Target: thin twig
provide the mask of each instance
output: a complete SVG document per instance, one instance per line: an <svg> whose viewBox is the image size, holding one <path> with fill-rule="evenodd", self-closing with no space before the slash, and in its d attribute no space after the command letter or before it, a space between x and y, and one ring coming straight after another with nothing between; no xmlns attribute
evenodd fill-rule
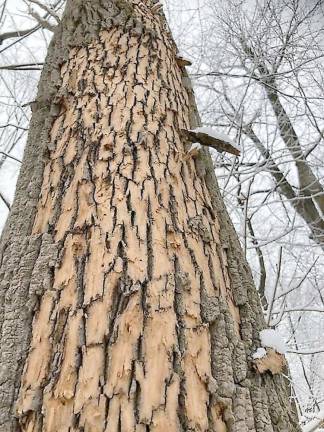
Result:
<svg viewBox="0 0 324 432"><path fill-rule="evenodd" d="M269 303L269 308L267 311L267 322L268 326L270 324L273 307L276 297L277 290L279 285L281 273L282 259L283 248L281 246L279 252L278 265L277 274L275 284L271 298L270 305Z"/></svg>
<svg viewBox="0 0 324 432"><path fill-rule="evenodd" d="M60 23L60 19L59 17L53 9L44 4L38 0L29 0L29 2L35 4L45 11L57 21L57 23Z"/></svg>
<svg viewBox="0 0 324 432"><path fill-rule="evenodd" d="M3 151L0 151L0 154L6 157L7 158L11 159L21 164L22 162L22 161L15 157Z"/></svg>
<svg viewBox="0 0 324 432"><path fill-rule="evenodd" d="M9 201L5 198L1 192L0 190L0 197L1 199L4 203L10 212L11 208Z"/></svg>
<svg viewBox="0 0 324 432"><path fill-rule="evenodd" d="M35 66L43 66L44 63L42 62L36 62L34 63L19 64L9 65L4 65L0 66L0 70L41 70L41 68L35 68Z"/></svg>
<svg viewBox="0 0 324 432"><path fill-rule="evenodd" d="M52 24L43 17L42 17L34 10L30 7L29 8L29 14L38 22L41 27L48 30L52 32L54 32L57 26Z"/></svg>

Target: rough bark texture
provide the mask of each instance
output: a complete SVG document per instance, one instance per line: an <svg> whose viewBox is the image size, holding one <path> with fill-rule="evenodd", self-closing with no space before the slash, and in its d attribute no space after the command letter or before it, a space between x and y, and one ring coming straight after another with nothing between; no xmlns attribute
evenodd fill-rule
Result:
<svg viewBox="0 0 324 432"><path fill-rule="evenodd" d="M197 159L186 158L187 147L180 130L197 126L199 121L189 80L182 66L178 64L176 48L159 9L150 1L69 0L63 21L52 42L34 110L32 125L14 205L2 239L1 272L0 431L52 432L83 431L91 432L200 431L262 432L299 431L293 408L289 404L287 384L282 375L260 374L254 370L251 354L259 345L259 331L265 326L259 300L235 233L220 197L209 153L203 150Z"/></svg>

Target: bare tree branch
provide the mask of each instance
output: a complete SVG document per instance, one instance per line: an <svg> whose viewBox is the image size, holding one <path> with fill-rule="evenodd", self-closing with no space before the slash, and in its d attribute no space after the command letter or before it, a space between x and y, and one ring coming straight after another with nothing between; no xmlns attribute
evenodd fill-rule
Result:
<svg viewBox="0 0 324 432"><path fill-rule="evenodd" d="M9 202L4 196L1 192L0 190L0 197L1 199L4 203L10 212L11 207Z"/></svg>
<svg viewBox="0 0 324 432"><path fill-rule="evenodd" d="M38 22L41 27L48 30L52 32L54 32L56 28L56 25L51 24L48 20L43 17L42 17L34 10L30 7L29 8L29 14Z"/></svg>
<svg viewBox="0 0 324 432"><path fill-rule="evenodd" d="M55 10L49 7L40 1L38 0L29 0L29 2L35 4L41 8L51 16L58 22L56 23L60 23L60 19L58 15L56 14Z"/></svg>
<svg viewBox="0 0 324 432"><path fill-rule="evenodd" d="M43 66L43 62L36 62L34 63L17 64L11 65L0 65L0 70L12 70L16 71L35 70L41 70L42 68L38 66Z"/></svg>
<svg viewBox="0 0 324 432"><path fill-rule="evenodd" d="M21 164L22 162L21 160L5 152L1 151L0 150L0 154L1 154L7 158L11 159Z"/></svg>

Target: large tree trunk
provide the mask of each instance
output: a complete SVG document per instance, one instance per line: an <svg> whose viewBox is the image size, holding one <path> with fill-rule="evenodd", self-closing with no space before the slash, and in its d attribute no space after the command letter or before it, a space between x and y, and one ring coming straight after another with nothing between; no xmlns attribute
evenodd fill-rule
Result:
<svg viewBox="0 0 324 432"><path fill-rule="evenodd" d="M33 120L13 208L2 239L1 270L0 431L66 432L223 431L247 432L298 431L294 410L289 401L288 386L281 374L259 373L252 368L251 354L259 345L259 331L265 326L259 300L236 236L221 199L208 152L203 152L196 161L188 156L181 130L196 126L197 118L190 82L176 58L176 48L162 15L150 0L69 0L63 21L52 42L33 111Z"/></svg>

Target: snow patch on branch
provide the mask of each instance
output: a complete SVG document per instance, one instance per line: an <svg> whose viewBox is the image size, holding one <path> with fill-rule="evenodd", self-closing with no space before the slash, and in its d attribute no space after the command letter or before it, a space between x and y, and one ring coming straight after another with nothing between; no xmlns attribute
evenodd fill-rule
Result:
<svg viewBox="0 0 324 432"><path fill-rule="evenodd" d="M222 141L231 145L238 150L241 151L241 150L240 146L227 135L214 129L210 127L198 127L198 128L191 130L191 132L200 133L202 133L210 136L218 140Z"/></svg>
<svg viewBox="0 0 324 432"><path fill-rule="evenodd" d="M267 353L265 349L263 348L258 348L256 352L254 353L252 357L256 360L257 359L261 359L267 355Z"/></svg>
<svg viewBox="0 0 324 432"><path fill-rule="evenodd" d="M261 344L263 347L267 347L272 348L276 351L281 354L285 354L287 350L286 344L285 343L281 336L276 330L270 329L265 329L260 332L260 336Z"/></svg>
<svg viewBox="0 0 324 432"><path fill-rule="evenodd" d="M201 144L196 142L197 143L192 143L191 147L190 148L189 152L196 151L194 150L199 151L202 147L202 145Z"/></svg>

